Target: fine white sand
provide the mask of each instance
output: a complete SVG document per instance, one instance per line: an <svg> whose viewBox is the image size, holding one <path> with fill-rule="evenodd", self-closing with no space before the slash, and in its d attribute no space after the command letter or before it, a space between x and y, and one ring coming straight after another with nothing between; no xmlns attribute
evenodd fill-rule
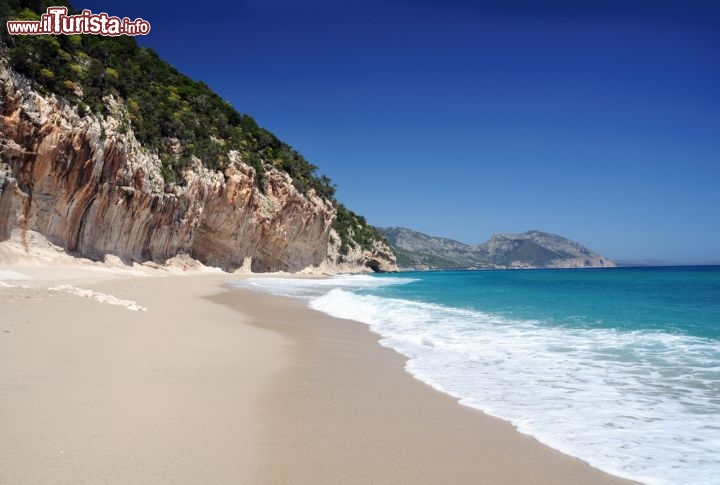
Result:
<svg viewBox="0 0 720 485"><path fill-rule="evenodd" d="M333 319L303 307L298 301L223 288L224 283L243 276L216 272L183 261L172 270L139 266L110 268L60 255L56 260L21 260L0 251L0 484L194 483L414 483L565 484L628 483L600 472L516 432L509 424L457 404L452 398L432 390L403 371L403 357L377 344L377 338L359 323Z"/></svg>

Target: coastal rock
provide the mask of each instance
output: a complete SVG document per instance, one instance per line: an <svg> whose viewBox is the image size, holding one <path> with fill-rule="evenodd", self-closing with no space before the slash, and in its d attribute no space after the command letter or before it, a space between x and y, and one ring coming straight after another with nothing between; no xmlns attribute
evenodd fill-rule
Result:
<svg viewBox="0 0 720 485"><path fill-rule="evenodd" d="M306 267L332 263L344 268L385 270L394 268L391 250L378 241L377 252L367 251L337 259L328 258L331 229L336 212L331 202L318 196L311 190L305 195L298 191L287 174L268 165L259 190L255 170L235 155L224 172L207 170L196 158L184 174L186 186L166 185L161 174L161 162L158 156L142 147L133 134L122 101L106 98L110 114L104 117L80 115L76 109L57 97L38 93L20 76L3 63L0 69L0 240L8 239L13 228L37 231L70 253L100 260L110 253L128 261L163 261L185 252L205 264L232 270L250 264L253 271L297 271Z"/></svg>
<svg viewBox="0 0 720 485"><path fill-rule="evenodd" d="M332 273L377 272L398 272L396 257L389 245L385 241L377 240L373 241L372 247L368 249L364 249L358 244L351 244L346 252L341 251L341 244L339 235L332 229L330 234L326 260L320 268Z"/></svg>
<svg viewBox="0 0 720 485"><path fill-rule="evenodd" d="M5 163L0 166L0 240L5 240L9 238L12 229L11 218L16 184L16 180L12 177L9 168Z"/></svg>

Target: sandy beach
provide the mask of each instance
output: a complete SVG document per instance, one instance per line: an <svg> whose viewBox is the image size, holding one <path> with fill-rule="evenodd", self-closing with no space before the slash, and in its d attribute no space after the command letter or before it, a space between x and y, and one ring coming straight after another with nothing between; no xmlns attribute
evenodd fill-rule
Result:
<svg viewBox="0 0 720 485"><path fill-rule="evenodd" d="M119 270L34 265L0 267L0 484L157 483L369 483L605 484L629 482L607 475L517 432L511 425L464 406L409 376L403 369L404 357L377 344L377 337L362 324L334 319L304 307L301 301L226 288L225 283L245 276L220 273L181 274L156 270Z"/></svg>

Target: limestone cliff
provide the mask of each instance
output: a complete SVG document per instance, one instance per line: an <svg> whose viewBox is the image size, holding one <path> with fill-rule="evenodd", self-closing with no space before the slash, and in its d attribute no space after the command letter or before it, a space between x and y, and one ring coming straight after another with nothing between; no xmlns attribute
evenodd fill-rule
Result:
<svg viewBox="0 0 720 485"><path fill-rule="evenodd" d="M229 269L240 267L250 257L253 271L296 271L309 266L346 264L346 269L395 269L393 252L379 240L375 250L365 252L350 261L344 261L331 251L330 232L337 213L333 202L316 194L312 189L303 194L297 190L288 174L268 164L260 182L254 168L245 162L238 152L228 152L229 163L221 170L210 170L195 156L183 172L184 186L166 183L161 172L162 163L157 154L143 147L134 136L123 101L113 97L106 97L109 115L80 114L78 108L52 94L41 94L23 77L15 73L3 59L0 63L0 240L8 239L13 231L21 238L24 230L35 230L71 253L99 260L112 253L126 260L162 262L180 253L186 253L206 264Z"/></svg>

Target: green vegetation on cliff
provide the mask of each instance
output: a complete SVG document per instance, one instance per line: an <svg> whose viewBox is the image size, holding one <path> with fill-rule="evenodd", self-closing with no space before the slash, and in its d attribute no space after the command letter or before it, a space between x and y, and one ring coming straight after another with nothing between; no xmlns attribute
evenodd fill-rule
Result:
<svg viewBox="0 0 720 485"><path fill-rule="evenodd" d="M301 154L258 125L252 117L239 113L205 84L191 79L160 59L152 49L141 48L131 36L107 37L92 35L73 35L9 36L4 32L3 40L9 47L10 66L31 80L40 88L57 95L78 106L81 114L88 111L102 115L108 114L105 98L111 95L124 100L129 114L129 122L137 138L145 147L158 152L163 163L163 175L167 182L183 183L182 172L194 155L209 169L223 169L228 162L228 152L233 149L240 153L242 160L255 168L261 181L265 162L289 173L297 189L304 193L313 188L322 197L331 198L335 191L328 178L315 176L316 167L304 159ZM72 13L77 13L67 3L44 0L37 2L15 0L1 13L17 19L38 21L48 5L64 5Z"/></svg>
<svg viewBox="0 0 720 485"><path fill-rule="evenodd" d="M70 14L79 13L63 0L1 0L0 5L0 19L3 25L1 41L12 68L27 77L39 90L57 95L78 108L80 114L90 113L100 116L109 115L106 97L111 96L124 101L129 116L124 129L131 127L137 139L147 148L156 152L162 162L162 173L166 183L184 184L183 171L194 157L200 159L206 168L222 171L229 162L229 151L236 150L244 162L255 168L260 190L265 168L271 166L290 174L295 187L305 195L312 189L320 196L333 202L339 213L334 226L340 236L344 253L357 244L364 249L369 249L374 239L384 240L381 234L361 217L348 210L334 199L335 188L328 177L316 175L317 167L310 163L297 151L257 124L251 116L239 113L205 84L189 78L161 59L152 49L140 47L131 36L107 37L92 35L70 35L9 36L4 27L6 19L38 20L49 6L67 6Z"/></svg>
<svg viewBox="0 0 720 485"><path fill-rule="evenodd" d="M386 242L385 237L373 226L368 224L363 216L358 215L348 209L342 204L336 203L337 216L334 224L334 228L340 237L341 243L339 250L341 254L347 255L351 246L358 246L364 250L370 250L375 240Z"/></svg>

